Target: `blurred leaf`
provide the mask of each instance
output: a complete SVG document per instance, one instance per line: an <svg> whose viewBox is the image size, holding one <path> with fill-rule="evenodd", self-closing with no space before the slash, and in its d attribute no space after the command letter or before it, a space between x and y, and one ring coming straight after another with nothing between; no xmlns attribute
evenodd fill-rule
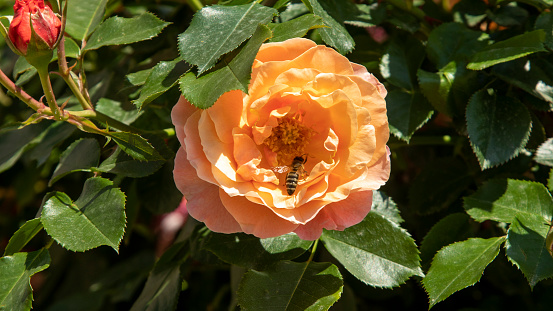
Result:
<svg viewBox="0 0 553 311"><path fill-rule="evenodd" d="M35 218L27 221L16 231L10 239L6 247L4 252L4 256L10 256L18 252L39 232L44 228L39 218Z"/></svg>
<svg viewBox="0 0 553 311"><path fill-rule="evenodd" d="M553 68L553 64L543 59L520 59L494 66L492 72L501 79L520 88L534 96L549 103L550 109L553 109L553 76L552 72Z"/></svg>
<svg viewBox="0 0 553 311"><path fill-rule="evenodd" d="M537 151L535 155L534 160L538 163L543 164L541 165L553 166L553 138L550 138L540 146Z"/></svg>
<svg viewBox="0 0 553 311"><path fill-rule="evenodd" d="M521 7L513 5L505 5L500 7L494 11L489 14L490 19L498 24L498 25L508 27L516 26L524 24L528 18L529 14L527 10Z"/></svg>
<svg viewBox="0 0 553 311"><path fill-rule="evenodd" d="M47 160L51 153L53 148L68 138L77 129L72 125L65 122L55 122L50 125L46 130L42 132L40 136L35 140L36 146L28 153L29 159L37 161L37 166L42 165Z"/></svg>
<svg viewBox="0 0 553 311"><path fill-rule="evenodd" d="M100 154L100 147L96 139L88 138L84 138L75 141L61 154L59 162L48 184L50 186L58 180L70 173L85 170L90 171L90 168L97 166L99 162Z"/></svg>
<svg viewBox="0 0 553 311"><path fill-rule="evenodd" d="M421 259L424 267L428 268L433 258L438 251L445 246L468 238L472 236L471 232L471 228L469 223L470 219L468 215L464 213L454 213L448 215L435 224L424 237L420 245Z"/></svg>
<svg viewBox="0 0 553 311"><path fill-rule="evenodd" d="M489 36L485 33L468 29L465 25L458 23L446 23L437 27L430 33L426 47L428 58L435 64L437 68L443 68L452 61L459 62L465 62L469 60L472 55L488 45Z"/></svg>
<svg viewBox="0 0 553 311"><path fill-rule="evenodd" d="M64 192L56 192L50 193L43 207L41 220L47 233L65 248L72 251L81 252L103 245L108 245L118 252L120 242L123 236L125 227L125 195L120 189L115 187L110 180L98 177L88 179L85 183L80 197L74 203Z"/></svg>
<svg viewBox="0 0 553 311"><path fill-rule="evenodd" d="M250 4L235 6L225 6L215 5L205 7L196 13L193 18L190 25L185 32L180 35L178 39L178 45L181 57L189 63L198 67L198 76L212 67L222 55L234 50L253 34L256 28L260 24L268 24L277 13L276 10L259 4L255 1Z"/></svg>
<svg viewBox="0 0 553 311"><path fill-rule="evenodd" d="M424 125L434 113L432 107L421 93L416 92L411 94L400 90L393 90L388 93L387 99L388 119L389 117L390 132L408 143L415 131Z"/></svg>
<svg viewBox="0 0 553 311"><path fill-rule="evenodd" d="M121 151L121 148L117 148L107 159L102 162L100 166L96 170L101 172L117 174L134 178L141 178L152 174L162 167L165 162L164 160L143 162L138 160L134 160L133 158Z"/></svg>
<svg viewBox="0 0 553 311"><path fill-rule="evenodd" d="M378 25L384 22L386 18L387 14L386 9L386 5L376 2L378 3L366 4L356 4L356 11L353 11L353 14L345 14L343 21L346 24L355 26L360 27L369 27Z"/></svg>
<svg viewBox="0 0 553 311"><path fill-rule="evenodd" d="M321 0L321 4L318 0L302 0L302 1L314 15L321 17L323 21L329 28L321 28L317 30L320 34L324 42L338 50L342 55L351 52L354 48L355 42L341 22L335 20L336 11L338 11L341 7L350 5L349 2L345 3L343 2L337 3L333 0ZM324 1L324 7L321 5Z"/></svg>
<svg viewBox="0 0 553 311"><path fill-rule="evenodd" d="M430 163L420 171L419 175L415 176L409 189L409 198L410 208L421 214L430 214L449 207L468 187L474 181L467 166L464 162L454 158L441 158Z"/></svg>
<svg viewBox="0 0 553 311"><path fill-rule="evenodd" d="M513 222L515 217L535 216L539 216L546 221L550 221L553 216L553 199L543 184L535 182L516 180L511 179L505 180L500 180L496 179L487 182L479 188L477 192L470 196L465 197L464 202L464 206L467 213L474 219L480 222L487 220L492 220L509 223Z"/></svg>
<svg viewBox="0 0 553 311"><path fill-rule="evenodd" d="M131 18L115 17L110 18L101 23L87 41L87 43L83 50L86 51L97 49L103 46L114 45L123 45L151 39L156 36L166 27L170 24L161 20L151 13L147 12Z"/></svg>
<svg viewBox="0 0 553 311"><path fill-rule="evenodd" d="M146 82L150 74L153 70L155 68L150 68L148 69L143 70L136 72L127 74L126 77L129 82L132 86L137 86L144 85Z"/></svg>
<svg viewBox="0 0 553 311"><path fill-rule="evenodd" d="M332 231L324 230L321 238L327 250L351 273L363 282L375 287L392 287L401 285L410 277L414 275L420 276L424 275L420 267L420 261L418 249L414 241L407 232L402 229L396 224L387 220L376 213L369 213L362 222L343 231Z"/></svg>
<svg viewBox="0 0 553 311"><path fill-rule="evenodd" d="M18 127L2 129L0 132L0 172L5 171L13 166L25 151L30 147L35 146L31 143L34 138L41 134L46 127L52 123L46 122L41 122L37 124L32 124L19 129L16 128Z"/></svg>
<svg viewBox="0 0 553 311"><path fill-rule="evenodd" d="M273 37L268 41L273 42L278 42L297 37L303 37L309 30L324 27L326 27L323 22L321 17L311 14L307 14L283 23L272 23L268 25L273 33Z"/></svg>
<svg viewBox="0 0 553 311"><path fill-rule="evenodd" d="M144 83L144 86L141 90L140 97L132 102L134 103L139 110L143 109L144 105L148 104L174 86L185 71L184 66L185 65L179 58L171 61L161 61L153 67Z"/></svg>
<svg viewBox="0 0 553 311"><path fill-rule="evenodd" d="M73 0L68 2L67 13L67 19L65 31L67 33L75 39L79 41L85 39L93 32L103 19L107 0Z"/></svg>
<svg viewBox="0 0 553 311"><path fill-rule="evenodd" d="M402 35L394 37L388 46L385 53L382 57L380 65L380 71L383 77L390 83L401 88L412 91L415 90L417 83L417 79L416 74L425 56L425 51L421 42L413 36Z"/></svg>
<svg viewBox="0 0 553 311"><path fill-rule="evenodd" d="M150 273L143 290L138 298L133 305L130 311L134 311L175 310L178 300L178 296L181 290L180 266L183 262L188 257L186 253L187 250L185 242L180 242L172 245L159 259Z"/></svg>
<svg viewBox="0 0 553 311"><path fill-rule="evenodd" d="M546 51L543 46L543 43L545 39L545 32L539 29L492 44L473 55L470 62L467 66L468 69L477 70L481 70L494 65L512 60L523 57L532 53Z"/></svg>
<svg viewBox="0 0 553 311"><path fill-rule="evenodd" d="M121 102L119 102L105 98L101 98L97 103L94 109L110 117L123 123L128 125L134 122L143 112L137 110L132 107L134 109L128 110L123 108Z"/></svg>
<svg viewBox="0 0 553 311"><path fill-rule="evenodd" d="M539 15L535 22L535 29L541 29L545 31L545 40L544 44L548 49L552 50L553 48L553 13L545 11Z"/></svg>
<svg viewBox="0 0 553 311"><path fill-rule="evenodd" d="M327 310L340 298L343 287L342 277L337 267L329 263L304 262L300 263L286 261L282 261L269 270L261 272L250 270L243 277L238 293L238 303L242 310L266 310L269 305L271 310Z"/></svg>
<svg viewBox="0 0 553 311"><path fill-rule="evenodd" d="M392 199L382 192L374 190L373 193L373 199L372 204L371 211L378 214L382 216L388 220L393 222L397 224L401 224L404 220L400 215L400 212L396 204Z"/></svg>
<svg viewBox="0 0 553 311"><path fill-rule="evenodd" d="M176 209L179 205L183 196L181 192L176 188L173 175L174 162L171 160L166 162L164 166L153 174L146 177L140 180L140 183L137 184L138 188L140 203L154 214L159 214L168 213Z"/></svg>
<svg viewBox="0 0 553 311"><path fill-rule="evenodd" d="M263 270L282 260L290 260L295 258L306 252L314 242L300 239L296 234L292 233L273 238L261 239L254 236L242 233L228 234L211 233L207 238L204 245L206 249L212 252L225 262L247 268L259 270Z"/></svg>
<svg viewBox="0 0 553 311"><path fill-rule="evenodd" d="M17 253L12 256L6 256L0 258L0 285L0 309L13 311L26 310L31 310L33 298L30 282L30 277L38 272L42 271L49 267L50 263L49 251L45 249L41 249L37 251L28 253Z"/></svg>
<svg viewBox="0 0 553 311"><path fill-rule="evenodd" d="M437 253L427 274L422 283L429 296L430 302L430 308L439 302L444 300L455 292L472 285L479 281L485 269L495 258L498 255L501 244L505 241L505 237L497 237L488 239L474 238L452 244L443 248Z"/></svg>
<svg viewBox="0 0 553 311"><path fill-rule="evenodd" d="M197 107L202 109L206 109L212 106L223 93L233 90L240 90L247 93L248 89L248 85L251 77L252 64L262 43L271 36L271 32L266 26L260 25L252 37L235 57L228 62L224 61L225 66L198 78L191 72L188 73L181 78L179 82L182 93L187 100Z"/></svg>
<svg viewBox="0 0 553 311"><path fill-rule="evenodd" d="M516 98L497 94L495 90L489 89L482 89L474 94L468 104L466 113L467 125L467 130L470 140L472 148L478 159L482 170L490 168L506 162L519 154L523 149L530 135L532 124L530 115L526 107Z"/></svg>
<svg viewBox="0 0 553 311"><path fill-rule="evenodd" d="M111 132L103 134L113 139L119 146L123 151L135 159L141 161L156 161L163 160L163 158L156 149L154 149L150 143L145 139L139 135L133 133L125 132Z"/></svg>
<svg viewBox="0 0 553 311"><path fill-rule="evenodd" d="M506 253L510 261L518 267L524 274L529 283L532 289L539 281L553 277L553 258L547 250L546 238L549 231L551 218L546 223L541 216L521 214L516 216L508 231L506 245Z"/></svg>

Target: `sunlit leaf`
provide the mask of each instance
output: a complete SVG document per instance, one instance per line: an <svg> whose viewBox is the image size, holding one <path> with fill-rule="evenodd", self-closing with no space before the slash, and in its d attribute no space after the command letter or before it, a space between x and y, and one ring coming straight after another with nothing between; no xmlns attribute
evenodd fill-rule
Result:
<svg viewBox="0 0 553 311"><path fill-rule="evenodd" d="M107 0L72 0L68 2L67 15L67 21L65 31L76 40L82 40L87 38L96 28L101 22L104 16Z"/></svg>
<svg viewBox="0 0 553 311"><path fill-rule="evenodd" d="M332 16L332 10L328 11L316 0L302 0L314 15L321 17L327 28L321 28L317 30L320 34L324 42L338 50L341 54L345 54L351 52L355 46L355 42L345 27Z"/></svg>
<svg viewBox="0 0 553 311"><path fill-rule="evenodd" d="M553 138L549 138L548 140L541 145L540 146L537 151L534 160L538 163L543 164L541 165L553 166Z"/></svg>
<svg viewBox="0 0 553 311"><path fill-rule="evenodd" d="M4 256L9 256L14 254L18 252L39 232L44 228L39 218L35 218L27 221L16 231L10 239L6 247L4 252Z"/></svg>
<svg viewBox="0 0 553 311"><path fill-rule="evenodd" d="M139 110L149 103L174 86L185 71L184 64L179 58L171 61L162 61L157 64L150 70L146 80L144 82L144 86L141 90L140 97L133 102Z"/></svg>
<svg viewBox="0 0 553 311"><path fill-rule="evenodd" d="M273 24L269 24L270 29L273 33L273 37L268 41L274 42L278 42L297 37L303 37L309 30L324 27L326 27L323 22L321 17L316 16L312 14L306 14L292 20L283 23Z"/></svg>

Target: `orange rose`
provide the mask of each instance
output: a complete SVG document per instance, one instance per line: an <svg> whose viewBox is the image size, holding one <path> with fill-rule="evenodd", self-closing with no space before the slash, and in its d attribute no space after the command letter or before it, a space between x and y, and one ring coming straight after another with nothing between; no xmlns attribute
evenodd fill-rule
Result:
<svg viewBox="0 0 553 311"><path fill-rule="evenodd" d="M389 135L385 99L387 92L382 84L362 66L351 62L334 50L305 39L295 38L283 42L263 44L255 59L248 95L240 91L227 92L209 109L201 110L192 106L182 97L172 110L172 118L181 147L175 159L174 178L177 186L186 198L189 215L203 222L213 231L226 233L243 232L262 238L274 237L294 231L301 239L314 240L321 236L322 229L341 230L360 222L371 209L373 191L388 181L390 170L389 150L386 145ZM287 173L279 173L280 168L292 165L295 156L307 161L298 170L298 184L292 196L287 193L286 179Z"/></svg>

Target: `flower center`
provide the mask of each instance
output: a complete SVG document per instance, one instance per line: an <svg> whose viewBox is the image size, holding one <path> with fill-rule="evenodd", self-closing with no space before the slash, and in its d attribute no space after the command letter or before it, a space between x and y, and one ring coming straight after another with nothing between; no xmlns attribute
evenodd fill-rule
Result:
<svg viewBox="0 0 553 311"><path fill-rule="evenodd" d="M276 153L279 165L287 165L291 163L293 158L305 154L305 147L309 144L310 140L316 133L313 129L303 124L300 119L301 115L298 114L293 117L286 117L279 119L278 126L272 129L272 134L264 140L263 144L264 144L272 151Z"/></svg>

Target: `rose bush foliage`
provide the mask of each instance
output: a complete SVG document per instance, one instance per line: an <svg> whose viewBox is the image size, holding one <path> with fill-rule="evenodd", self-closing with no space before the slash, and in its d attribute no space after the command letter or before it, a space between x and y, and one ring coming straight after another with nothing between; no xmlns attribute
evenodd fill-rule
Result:
<svg viewBox="0 0 553 311"><path fill-rule="evenodd" d="M342 230L360 222L371 209L372 193L387 181L390 171L389 151L386 145L389 135L385 98L387 92L383 85L362 66L351 62L334 50L307 39L295 38L283 42L263 44L254 61L248 95L238 90L224 93L213 106L206 110L196 109L183 96L172 110L172 118L181 146L175 160L174 177L177 186L187 199L190 215L206 224L211 230L224 233L243 232L262 238L273 237L295 231L301 239L314 240L320 236L323 229ZM288 166L300 155L307 159L294 195L287 195L285 184L286 173L279 173L279 168Z"/></svg>

